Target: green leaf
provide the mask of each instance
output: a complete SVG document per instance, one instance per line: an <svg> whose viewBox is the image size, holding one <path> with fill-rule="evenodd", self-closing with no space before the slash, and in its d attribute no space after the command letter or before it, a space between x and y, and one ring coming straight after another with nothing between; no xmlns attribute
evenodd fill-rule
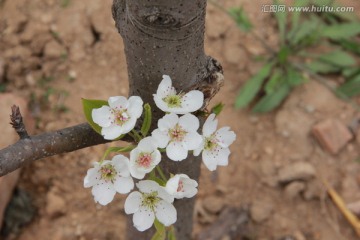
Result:
<svg viewBox="0 0 360 240"><path fill-rule="evenodd" d="M290 51L289 47L285 45L286 46L281 47L280 51L278 53L278 59L280 64L282 64L282 65L287 63L287 60L290 53Z"/></svg>
<svg viewBox="0 0 360 240"><path fill-rule="evenodd" d="M235 22L239 28L246 32L250 31L252 28L253 27L251 22L250 21L250 20L243 8L244 7L239 7L241 8L231 8L228 10L228 14L230 15Z"/></svg>
<svg viewBox="0 0 360 240"><path fill-rule="evenodd" d="M340 50L336 50L322 55L318 58L319 60L333 65L341 68L346 67L352 66L356 64L356 62L354 58L352 56L345 52Z"/></svg>
<svg viewBox="0 0 360 240"><path fill-rule="evenodd" d="M305 38L308 38L312 36L313 38L317 36L318 35L317 31L316 31L319 26L319 21L317 20L311 19L313 20L308 20L303 22L297 29L293 28L289 35L290 36L289 41L295 46L299 44L300 42L304 41Z"/></svg>
<svg viewBox="0 0 360 240"><path fill-rule="evenodd" d="M144 120L141 129L141 134L145 137L150 129L152 120L152 116L151 107L147 102L144 106Z"/></svg>
<svg viewBox="0 0 360 240"><path fill-rule="evenodd" d="M352 97L360 94L360 74L359 74L343 84L339 87L337 88L336 92L340 97L344 97L344 95L348 97Z"/></svg>
<svg viewBox="0 0 360 240"><path fill-rule="evenodd" d="M275 69L272 74L270 78L265 85L264 89L266 93L266 94L270 94L270 93L274 92L274 91L281 83L283 72L279 69Z"/></svg>
<svg viewBox="0 0 360 240"><path fill-rule="evenodd" d="M245 84L240 91L238 96L237 97L235 105L236 108L242 108L246 106L253 100L260 89L262 84L264 81L268 76L269 75L273 65L272 61L263 66L258 73L251 77Z"/></svg>
<svg viewBox="0 0 360 240"><path fill-rule="evenodd" d="M290 86L297 86L303 83L304 83L304 79L301 73L292 67L288 67L287 70L286 78L287 82Z"/></svg>
<svg viewBox="0 0 360 240"><path fill-rule="evenodd" d="M291 24L292 30L298 28L300 15L301 15L301 11L296 11L292 12ZM302 7L307 6L309 4L310 0L302 0L300 1L294 1L294 8L299 7L299 8Z"/></svg>
<svg viewBox="0 0 360 240"><path fill-rule="evenodd" d="M262 113L271 111L272 110L281 104L282 101L286 98L290 91L290 87L288 85L284 84L283 84L275 91L271 93L266 95L256 104L252 110L254 112Z"/></svg>
<svg viewBox="0 0 360 240"><path fill-rule="evenodd" d="M321 34L323 37L327 37L333 40L338 40L347 38L355 36L359 34L360 32L360 23L358 22L353 22L349 23L346 23L333 25L327 26L323 28Z"/></svg>
<svg viewBox="0 0 360 240"><path fill-rule="evenodd" d="M360 55L360 43L358 42L346 39L342 39L339 43L343 48L354 53L358 55Z"/></svg>
<svg viewBox="0 0 360 240"><path fill-rule="evenodd" d="M345 77L349 79L352 78L357 75L360 74L360 67L350 67L352 68L347 68L343 69L342 74Z"/></svg>
<svg viewBox="0 0 360 240"><path fill-rule="evenodd" d="M212 108L210 112L215 114L216 116L220 114L223 109L223 108L225 105L221 102L219 103Z"/></svg>
<svg viewBox="0 0 360 240"><path fill-rule="evenodd" d="M285 42L285 40L286 24L287 12L285 11L276 11L275 14L275 18L276 18L279 31L281 43L283 45ZM279 6L280 5L278 1L279 0L274 0L274 4Z"/></svg>
<svg viewBox="0 0 360 240"><path fill-rule="evenodd" d="M340 70L341 69L331 64L317 60L315 60L310 63L306 64L307 68L314 73L319 73L323 74L339 72Z"/></svg>
<svg viewBox="0 0 360 240"><path fill-rule="evenodd" d="M100 108L105 105L108 106L108 102L103 100L94 100L86 99L82 98L83 112L84 110L85 117L87 121L90 125L97 133L101 134L101 127L94 122L92 118L92 110L98 108Z"/></svg>

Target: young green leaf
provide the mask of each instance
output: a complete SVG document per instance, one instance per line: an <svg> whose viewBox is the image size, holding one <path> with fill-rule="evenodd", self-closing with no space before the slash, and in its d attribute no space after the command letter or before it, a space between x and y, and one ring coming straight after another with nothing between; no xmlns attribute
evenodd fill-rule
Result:
<svg viewBox="0 0 360 240"><path fill-rule="evenodd" d="M324 62L319 60L314 60L310 63L306 64L306 66L311 72L316 73L326 74L331 73L335 73L340 71L340 68L333 65L329 63Z"/></svg>
<svg viewBox="0 0 360 240"><path fill-rule="evenodd" d="M338 87L336 91L339 96L341 97L345 96L344 95L348 97L352 97L360 94L360 74L359 74L343 84L339 87Z"/></svg>
<svg viewBox="0 0 360 240"><path fill-rule="evenodd" d="M214 113L216 116L220 114L223 109L223 108L225 105L221 102L219 103L212 108L210 112Z"/></svg>
<svg viewBox="0 0 360 240"><path fill-rule="evenodd" d="M297 86L303 83L304 83L304 79L301 73L292 67L290 66L285 70L287 71L286 76L287 83L291 86Z"/></svg>
<svg viewBox="0 0 360 240"><path fill-rule="evenodd" d="M349 67L351 68L347 68L343 69L342 74L342 75L348 79L350 79L357 75L360 75L360 67Z"/></svg>
<svg viewBox="0 0 360 240"><path fill-rule="evenodd" d="M274 109L281 104L282 101L286 98L290 91L290 87L286 84L282 84L278 89L271 93L266 95L256 104L252 110L254 112L261 113L268 112Z"/></svg>
<svg viewBox="0 0 360 240"><path fill-rule="evenodd" d="M283 73L281 69L274 69L272 74L271 76L265 85L264 89L266 93L266 94L270 94L275 91L274 90L278 88L278 87L281 83Z"/></svg>
<svg viewBox="0 0 360 240"><path fill-rule="evenodd" d="M323 37L327 37L333 40L337 40L344 39L355 36L359 34L360 34L360 23L358 22L352 22L350 23L346 23L334 25L330 25L323 28L321 34Z"/></svg>
<svg viewBox="0 0 360 240"><path fill-rule="evenodd" d="M320 22L316 19L311 19L313 20L308 20L303 22L297 29L293 28L289 35L289 39L288 40L290 41L291 45L295 46L304 41L304 39L311 37L311 35L314 39L318 34L316 30L319 28L320 24Z"/></svg>
<svg viewBox="0 0 360 240"><path fill-rule="evenodd" d="M356 54L360 56L360 43L356 41L346 39L342 39L342 40L338 42L343 48Z"/></svg>
<svg viewBox="0 0 360 240"><path fill-rule="evenodd" d="M90 125L97 133L101 134L101 127L94 122L92 118L92 111L93 109L100 108L105 105L107 106L108 104L108 102L103 100L94 100L86 99L82 98L83 112L84 110L85 117L87 121Z"/></svg>
<svg viewBox="0 0 360 240"><path fill-rule="evenodd" d="M258 73L251 77L245 84L240 91L238 96L237 97L235 105L236 108L242 108L246 106L253 100L260 89L265 79L267 78L271 71L273 64L274 63L270 62L263 66Z"/></svg>
<svg viewBox="0 0 360 240"><path fill-rule="evenodd" d="M294 11L293 13L292 11L291 26L292 30L295 29L297 29L299 24L299 20L301 12L302 11ZM311 0L302 0L300 1L294 1L294 8L300 8L308 5L310 1Z"/></svg>
<svg viewBox="0 0 360 240"><path fill-rule="evenodd" d="M281 45L284 45L285 43L286 25L287 12L285 11L279 11L279 8L278 11L275 12L275 18L276 18L279 31L280 37ZM273 0L274 4L278 6L280 5L278 0Z"/></svg>
<svg viewBox="0 0 360 240"><path fill-rule="evenodd" d="M253 27L251 22L250 21L250 20L243 8L244 7L239 7L241 8L230 8L228 11L228 13L233 19L239 28L246 32L250 31L252 28Z"/></svg>
<svg viewBox="0 0 360 240"><path fill-rule="evenodd" d="M355 65L356 61L355 60L352 56L345 52L340 50L336 50L322 55L318 58L319 60L333 65L341 68Z"/></svg>
<svg viewBox="0 0 360 240"><path fill-rule="evenodd" d="M147 103L144 106L144 120L141 129L141 134L145 137L148 133L149 130L151 126L152 118L151 106Z"/></svg>

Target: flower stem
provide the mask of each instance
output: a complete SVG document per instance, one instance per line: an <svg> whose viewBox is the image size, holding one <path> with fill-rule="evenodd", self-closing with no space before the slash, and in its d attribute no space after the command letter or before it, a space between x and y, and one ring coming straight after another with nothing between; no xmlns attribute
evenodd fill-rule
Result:
<svg viewBox="0 0 360 240"><path fill-rule="evenodd" d="M163 179L166 183L168 179L167 179L160 166L158 166L160 165L156 166L156 170L157 170L159 174L162 179L162 181Z"/></svg>
<svg viewBox="0 0 360 240"><path fill-rule="evenodd" d="M137 142L139 142L142 138L139 133L135 130L133 130L131 131L134 136L134 140Z"/></svg>

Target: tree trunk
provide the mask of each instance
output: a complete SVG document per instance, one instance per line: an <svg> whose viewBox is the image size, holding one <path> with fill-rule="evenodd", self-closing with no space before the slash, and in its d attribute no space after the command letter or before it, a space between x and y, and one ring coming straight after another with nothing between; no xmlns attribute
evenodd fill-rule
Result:
<svg viewBox="0 0 360 240"><path fill-rule="evenodd" d="M204 54L204 39L206 4L206 0L154 0L150 1L140 0L113 0L113 15L118 29L123 39L128 68L130 90L129 95L138 95L146 102L150 103L153 110L153 119L152 128L156 127L157 120L165 114L154 105L153 96L161 80L163 73L170 76L176 89L186 91L199 85L213 73L213 60ZM178 218L175 225L178 240L191 240L192 227L193 223L192 218L195 199L183 199L175 202ZM195 180L199 179L201 159L192 156L181 162L174 162L163 156L162 167L167 173L185 173ZM140 233L132 225L131 215L128 221L127 239L150 239L154 231L150 230Z"/></svg>

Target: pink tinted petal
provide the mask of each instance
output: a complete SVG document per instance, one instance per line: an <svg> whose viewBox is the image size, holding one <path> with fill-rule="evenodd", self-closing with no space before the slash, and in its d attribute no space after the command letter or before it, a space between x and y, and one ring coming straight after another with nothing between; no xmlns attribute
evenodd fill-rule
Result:
<svg viewBox="0 0 360 240"><path fill-rule="evenodd" d="M216 131L215 135L217 140L218 140L218 144L223 147L228 147L234 142L236 138L236 134L232 131L231 132L229 127L224 127Z"/></svg>
<svg viewBox="0 0 360 240"><path fill-rule="evenodd" d="M110 125L112 126L102 128L101 133L103 135L104 139L111 140L113 140L120 136L122 133L123 135L123 128L120 126L114 125Z"/></svg>
<svg viewBox="0 0 360 240"><path fill-rule="evenodd" d="M95 202L97 202L102 205L106 205L112 201L114 197L116 192L111 183L109 182L101 181L92 187L92 193L94 197Z"/></svg>
<svg viewBox="0 0 360 240"><path fill-rule="evenodd" d="M155 211L156 218L162 223L166 226L169 226L175 223L177 219L177 213L175 208L172 204L167 202L163 200L161 200L157 205Z"/></svg>
<svg viewBox="0 0 360 240"><path fill-rule="evenodd" d="M92 117L93 121L101 127L109 127L111 124L114 118L114 117L112 114L109 106L102 106L101 108L95 109L92 110Z"/></svg>
<svg viewBox="0 0 360 240"><path fill-rule="evenodd" d="M181 117L180 117L178 122L179 124L185 131L190 132L195 132L198 130L199 126L199 119L195 116L191 114L187 113L189 114L186 114Z"/></svg>
<svg viewBox="0 0 360 240"><path fill-rule="evenodd" d="M153 213L151 210L144 207L140 207L138 211L134 213L133 218L134 227L137 228L138 231L144 231L148 229L152 226L155 219L154 211Z"/></svg>
<svg viewBox="0 0 360 240"><path fill-rule="evenodd" d="M190 150L194 150L200 147L203 141L203 139L200 134L199 134L196 132L190 132L186 134L183 140L183 145L185 149Z"/></svg>
<svg viewBox="0 0 360 240"><path fill-rule="evenodd" d="M193 112L199 110L203 105L204 100L204 96L202 92L197 90L193 90L189 92L182 97L182 107L188 111L186 112Z"/></svg>
<svg viewBox="0 0 360 240"><path fill-rule="evenodd" d="M166 148L166 153L168 157L172 160L177 161L185 160L188 155L188 150L184 148L181 142L171 142Z"/></svg>
<svg viewBox="0 0 360 240"><path fill-rule="evenodd" d="M137 212L140 207L142 199L142 196L140 192L136 191L131 193L130 193L126 199L125 203L124 208L126 214L131 214Z"/></svg>
<svg viewBox="0 0 360 240"><path fill-rule="evenodd" d="M129 102L128 111L129 115L133 118L139 118L141 116L143 109L143 102L141 98L137 96L131 96L128 101Z"/></svg>
<svg viewBox="0 0 360 240"><path fill-rule="evenodd" d="M177 191L180 179L180 177L178 174L168 180L166 184L165 189L169 194L174 195Z"/></svg>
<svg viewBox="0 0 360 240"><path fill-rule="evenodd" d="M134 187L134 182L132 178L130 177L121 177L117 176L114 182L114 188L118 193L125 194L129 193Z"/></svg>
<svg viewBox="0 0 360 240"><path fill-rule="evenodd" d="M206 120L203 126L203 130L202 134L206 137L208 137L215 132L217 127L218 121L215 117L217 115L213 114L210 114L208 118Z"/></svg>
<svg viewBox="0 0 360 240"><path fill-rule="evenodd" d="M126 97L120 96L113 96L115 97L110 97L108 100L108 101L110 108L115 109L126 109L128 106L128 101Z"/></svg>

